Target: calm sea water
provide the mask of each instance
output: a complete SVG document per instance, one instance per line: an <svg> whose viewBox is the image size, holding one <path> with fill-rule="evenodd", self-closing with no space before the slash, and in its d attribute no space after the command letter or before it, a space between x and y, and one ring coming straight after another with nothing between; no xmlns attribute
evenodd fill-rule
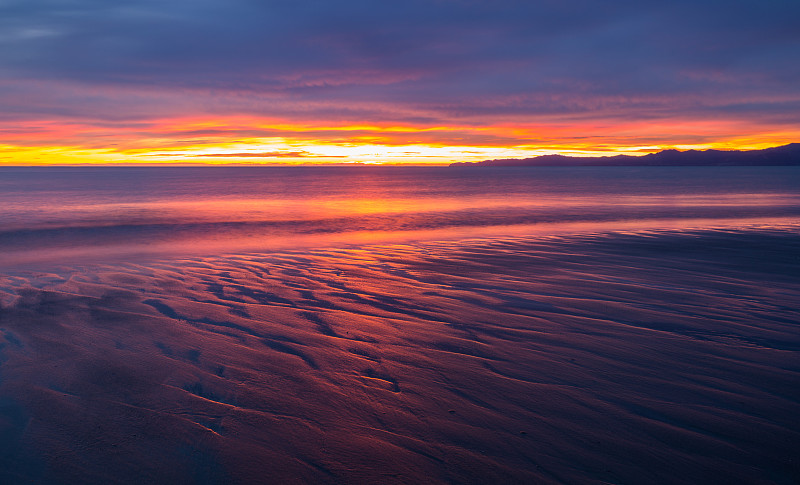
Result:
<svg viewBox="0 0 800 485"><path fill-rule="evenodd" d="M94 167L88 168L1 168L0 177L0 264L11 265L40 261L139 257L143 255L251 251L359 243L601 231L795 225L800 221L800 167L497 168L395 167L137 167L127 168Z"/></svg>

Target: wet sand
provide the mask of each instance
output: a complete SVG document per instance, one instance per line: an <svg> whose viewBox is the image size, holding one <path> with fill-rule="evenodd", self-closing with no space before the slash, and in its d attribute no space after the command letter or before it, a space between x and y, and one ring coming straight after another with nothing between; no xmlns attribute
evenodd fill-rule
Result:
<svg viewBox="0 0 800 485"><path fill-rule="evenodd" d="M0 280L0 483L617 483L799 483L800 472L800 230L781 230L649 232L382 245L54 268L38 272L7 272Z"/></svg>

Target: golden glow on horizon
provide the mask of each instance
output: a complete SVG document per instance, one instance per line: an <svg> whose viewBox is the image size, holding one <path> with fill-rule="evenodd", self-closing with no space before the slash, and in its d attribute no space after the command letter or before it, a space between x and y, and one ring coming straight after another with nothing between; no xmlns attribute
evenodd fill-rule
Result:
<svg viewBox="0 0 800 485"><path fill-rule="evenodd" d="M495 158L522 158L555 153L573 156L641 155L667 149L759 149L800 141L800 128L759 129L732 122L692 121L619 123L590 121L556 122L548 124L475 126L422 126L391 124L372 124L290 123L285 121L247 117L193 118L146 121L104 125L75 122L40 121L0 125L0 165L94 164L132 163L137 164L332 164L445 164L457 161L476 161Z"/></svg>

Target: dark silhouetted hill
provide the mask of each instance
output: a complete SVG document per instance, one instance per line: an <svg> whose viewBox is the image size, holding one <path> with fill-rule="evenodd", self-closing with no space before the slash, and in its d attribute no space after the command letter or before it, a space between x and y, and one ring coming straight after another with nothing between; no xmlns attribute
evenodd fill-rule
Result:
<svg viewBox="0 0 800 485"><path fill-rule="evenodd" d="M449 165L461 167L481 166L500 167L529 167L537 166L546 167L569 166L787 166L800 165L800 143L793 143L788 145L758 150L743 151L699 150L680 151L672 149L641 156L622 155L603 157L573 157L553 154L521 159L499 159L476 162L459 162Z"/></svg>

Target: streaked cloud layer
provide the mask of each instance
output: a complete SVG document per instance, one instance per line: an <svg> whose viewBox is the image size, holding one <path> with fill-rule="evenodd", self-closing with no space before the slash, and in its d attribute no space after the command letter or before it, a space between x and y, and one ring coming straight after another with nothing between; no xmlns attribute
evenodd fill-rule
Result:
<svg viewBox="0 0 800 485"><path fill-rule="evenodd" d="M800 3L795 0L747 1L527 1L409 0L402 2L347 1L165 0L158 1L40 0L0 0L0 163L163 162L333 162L384 161L441 162L557 152L580 153L652 151L662 147L758 148L800 140Z"/></svg>

